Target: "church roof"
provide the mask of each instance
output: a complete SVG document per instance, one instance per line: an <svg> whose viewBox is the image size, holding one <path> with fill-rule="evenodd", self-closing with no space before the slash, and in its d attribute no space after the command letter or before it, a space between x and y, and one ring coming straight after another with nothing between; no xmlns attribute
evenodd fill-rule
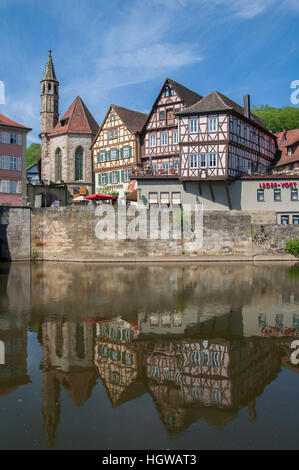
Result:
<svg viewBox="0 0 299 470"><path fill-rule="evenodd" d="M97 123L88 109L82 100L78 95L69 108L57 124L49 135L50 136L62 135L67 134L80 134L95 135L97 132L99 127Z"/></svg>
<svg viewBox="0 0 299 470"><path fill-rule="evenodd" d="M52 62L51 50L49 50L49 54L48 59L46 66L44 75L42 81L45 80L52 80L57 81L54 67L53 60Z"/></svg>

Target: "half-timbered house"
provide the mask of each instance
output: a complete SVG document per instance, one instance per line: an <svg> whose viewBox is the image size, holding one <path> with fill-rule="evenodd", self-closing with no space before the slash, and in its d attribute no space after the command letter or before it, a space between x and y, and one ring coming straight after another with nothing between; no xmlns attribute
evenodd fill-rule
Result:
<svg viewBox="0 0 299 470"><path fill-rule="evenodd" d="M140 165L140 138L139 134L148 115L134 111L115 105L111 105L97 134L92 144L93 163L94 167L96 192L101 192L101 188L108 186L112 189L118 192L120 196L124 196L124 191L134 190L134 180L130 183L130 176L134 168Z"/></svg>
<svg viewBox="0 0 299 470"><path fill-rule="evenodd" d="M167 77L154 103L146 121L142 133L142 155L143 167L150 165L154 172L162 174L168 173L170 169L175 173L179 167L179 147L178 120L176 113L197 102L202 98L201 96Z"/></svg>

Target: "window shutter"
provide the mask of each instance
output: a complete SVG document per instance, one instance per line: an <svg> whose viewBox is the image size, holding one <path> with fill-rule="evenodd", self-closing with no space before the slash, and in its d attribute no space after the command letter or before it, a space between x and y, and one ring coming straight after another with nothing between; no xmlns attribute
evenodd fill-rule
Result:
<svg viewBox="0 0 299 470"><path fill-rule="evenodd" d="M22 169L22 159L21 158L17 158L17 169L20 170Z"/></svg>
<svg viewBox="0 0 299 470"><path fill-rule="evenodd" d="M109 172L109 182L111 185L112 181L112 172Z"/></svg>
<svg viewBox="0 0 299 470"><path fill-rule="evenodd" d="M110 161L111 159L111 152L109 149L107 152L107 161Z"/></svg>
<svg viewBox="0 0 299 470"><path fill-rule="evenodd" d="M124 182L124 170L121 170L121 182Z"/></svg>
<svg viewBox="0 0 299 470"><path fill-rule="evenodd" d="M120 150L116 149L116 159L119 159L119 151Z"/></svg>
<svg viewBox="0 0 299 470"><path fill-rule="evenodd" d="M22 182L20 181L18 181L17 186L17 191L16 191L19 195L22 191Z"/></svg>
<svg viewBox="0 0 299 470"><path fill-rule="evenodd" d="M17 143L18 145L22 145L22 138L21 134L18 134L17 137Z"/></svg>
<svg viewBox="0 0 299 470"><path fill-rule="evenodd" d="M97 161L99 164L100 160L100 152L97 152Z"/></svg>
<svg viewBox="0 0 299 470"><path fill-rule="evenodd" d="M123 148L120 148L120 157L122 160L123 156Z"/></svg>
<svg viewBox="0 0 299 470"><path fill-rule="evenodd" d="M132 148L133 147L129 146L129 157L133 156L132 155Z"/></svg>

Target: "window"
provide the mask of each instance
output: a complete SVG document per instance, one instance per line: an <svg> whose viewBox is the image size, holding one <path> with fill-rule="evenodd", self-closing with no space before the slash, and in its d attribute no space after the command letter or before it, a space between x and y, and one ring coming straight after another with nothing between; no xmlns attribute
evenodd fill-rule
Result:
<svg viewBox="0 0 299 470"><path fill-rule="evenodd" d="M109 139L113 139L113 130L109 130Z"/></svg>
<svg viewBox="0 0 299 470"><path fill-rule="evenodd" d="M192 154L189 156L190 162L190 167L191 169L198 168L197 155L198 154Z"/></svg>
<svg viewBox="0 0 299 470"><path fill-rule="evenodd" d="M281 201L281 190L279 189L274 189L274 201Z"/></svg>
<svg viewBox="0 0 299 470"><path fill-rule="evenodd" d="M123 158L129 158L131 155L131 147L124 147L123 150Z"/></svg>
<svg viewBox="0 0 299 470"><path fill-rule="evenodd" d="M155 147L156 145L156 135L152 134L151 136L150 134L150 147Z"/></svg>
<svg viewBox="0 0 299 470"><path fill-rule="evenodd" d="M253 129L251 133L252 139L253 140L251 141L256 142L256 131L254 130Z"/></svg>
<svg viewBox="0 0 299 470"><path fill-rule="evenodd" d="M264 314L260 314L258 317L258 325L260 329L264 329L266 326L266 316Z"/></svg>
<svg viewBox="0 0 299 470"><path fill-rule="evenodd" d="M264 190L262 189L258 189L257 192L257 201L260 202L264 202Z"/></svg>
<svg viewBox="0 0 299 470"><path fill-rule="evenodd" d="M168 134L166 133L162 133L161 138L161 144L162 146L166 146L168 142Z"/></svg>
<svg viewBox="0 0 299 470"><path fill-rule="evenodd" d="M15 144L15 146L18 142L18 139L16 134L10 134L10 142L11 144Z"/></svg>
<svg viewBox="0 0 299 470"><path fill-rule="evenodd" d="M210 154L209 157L209 167L213 168L217 167L217 155L215 154Z"/></svg>
<svg viewBox="0 0 299 470"><path fill-rule="evenodd" d="M82 180L83 180L83 149L82 147L78 147L75 153L75 181Z"/></svg>
<svg viewBox="0 0 299 470"><path fill-rule="evenodd" d="M165 112L164 111L160 111L159 114L159 119L160 121L165 119Z"/></svg>
<svg viewBox="0 0 299 470"><path fill-rule="evenodd" d="M117 160L118 158L118 149L115 149L111 150L111 160Z"/></svg>
<svg viewBox="0 0 299 470"><path fill-rule="evenodd" d="M189 127L190 133L197 133L198 127L198 123L197 119L190 119L189 123Z"/></svg>
<svg viewBox="0 0 299 470"><path fill-rule="evenodd" d="M287 215L282 215L281 218L281 224L286 225L290 224L289 223L289 216Z"/></svg>
<svg viewBox="0 0 299 470"><path fill-rule="evenodd" d="M114 138L117 138L118 133L117 135L117 129L114 129Z"/></svg>
<svg viewBox="0 0 299 470"><path fill-rule="evenodd" d="M237 120L235 119L233 119L232 124L232 129L233 133L237 134L238 130Z"/></svg>
<svg viewBox="0 0 299 470"><path fill-rule="evenodd" d="M103 173L98 175L98 184L101 185L106 185L108 182L108 175L107 173Z"/></svg>
<svg viewBox="0 0 299 470"><path fill-rule="evenodd" d="M14 181L4 180L0 180L0 192L4 193L8 193L19 194L22 192L22 182L20 181Z"/></svg>
<svg viewBox="0 0 299 470"><path fill-rule="evenodd" d="M111 121L109 122L115 121L115 116L116 118L115 114L111 114L109 120Z"/></svg>
<svg viewBox="0 0 299 470"><path fill-rule="evenodd" d="M293 215L293 224L299 225L299 215Z"/></svg>
<svg viewBox="0 0 299 470"><path fill-rule="evenodd" d="M177 144L178 142L178 132L173 132L172 134L173 140L173 144Z"/></svg>
<svg viewBox="0 0 299 470"><path fill-rule="evenodd" d="M175 205L180 205L181 203L181 193L179 192L172 192L172 204Z"/></svg>
<svg viewBox="0 0 299 470"><path fill-rule="evenodd" d="M291 201L298 201L298 189L294 188L291 188Z"/></svg>
<svg viewBox="0 0 299 470"><path fill-rule="evenodd" d="M156 377L158 378L160 377L160 373L159 368L158 366L152 366L151 369L151 377L156 378Z"/></svg>
<svg viewBox="0 0 299 470"><path fill-rule="evenodd" d="M287 148L287 152L288 156L291 156L292 154L292 147L291 146Z"/></svg>
<svg viewBox="0 0 299 470"><path fill-rule="evenodd" d="M149 203L150 205L152 204L156 204L154 205L158 204L158 193L156 192L150 192L149 195Z"/></svg>
<svg viewBox="0 0 299 470"><path fill-rule="evenodd" d="M207 164L206 158L206 154L201 154L200 159L200 164L201 168L206 168Z"/></svg>
<svg viewBox="0 0 299 470"><path fill-rule="evenodd" d="M217 131L217 118L210 118L209 121L209 132L213 132Z"/></svg>
<svg viewBox="0 0 299 470"><path fill-rule="evenodd" d="M261 146L264 147L265 145L265 141L264 136L261 136Z"/></svg>
<svg viewBox="0 0 299 470"><path fill-rule="evenodd" d="M55 154L55 178L56 182L61 181L62 179L62 166L61 149L59 148L57 148Z"/></svg>
<svg viewBox="0 0 299 470"><path fill-rule="evenodd" d="M173 96L173 89L169 88L171 87L166 87L165 90L165 97Z"/></svg>
<svg viewBox="0 0 299 470"><path fill-rule="evenodd" d="M113 173L112 171L112 183L117 183L119 182L119 178L118 171L114 171Z"/></svg>
<svg viewBox="0 0 299 470"><path fill-rule="evenodd" d="M169 169L169 163L162 163L162 166L161 164L163 171L164 169L167 173Z"/></svg>
<svg viewBox="0 0 299 470"><path fill-rule="evenodd" d="M283 315L281 314L277 314L275 318L275 327L279 329L282 329L283 327Z"/></svg>
<svg viewBox="0 0 299 470"><path fill-rule="evenodd" d="M105 162L106 160L106 152L104 151L102 152L100 152L100 162Z"/></svg>
<svg viewBox="0 0 299 470"><path fill-rule="evenodd" d="M160 203L162 204L166 204L168 205L170 201L169 200L169 193L165 192L161 192L160 195Z"/></svg>

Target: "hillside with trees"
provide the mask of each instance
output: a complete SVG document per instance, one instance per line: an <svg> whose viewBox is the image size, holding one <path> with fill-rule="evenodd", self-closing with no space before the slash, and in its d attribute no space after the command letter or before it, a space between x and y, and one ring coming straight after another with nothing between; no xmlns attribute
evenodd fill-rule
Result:
<svg viewBox="0 0 299 470"><path fill-rule="evenodd" d="M26 150L26 166L27 168L37 162L41 157L41 145L38 143L32 143Z"/></svg>
<svg viewBox="0 0 299 470"><path fill-rule="evenodd" d="M281 132L285 127L289 130L299 128L299 108L295 107L287 106L281 108L277 108L266 105L262 105L254 108L253 111L264 123L268 129L273 131L274 133Z"/></svg>

